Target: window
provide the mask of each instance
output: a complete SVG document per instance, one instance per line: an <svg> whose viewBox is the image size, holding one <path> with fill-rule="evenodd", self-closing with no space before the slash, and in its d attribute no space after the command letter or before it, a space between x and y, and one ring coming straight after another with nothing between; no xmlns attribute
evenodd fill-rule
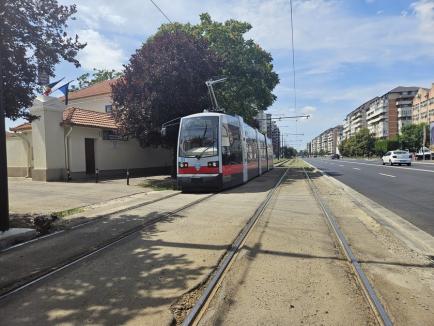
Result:
<svg viewBox="0 0 434 326"><path fill-rule="evenodd" d="M229 116L223 116L222 119L222 164L227 165L242 164L242 149L240 129L239 121L237 118Z"/></svg>
<svg viewBox="0 0 434 326"><path fill-rule="evenodd" d="M108 113L112 113L112 106L110 103L109 105L105 105L105 112Z"/></svg>
<svg viewBox="0 0 434 326"><path fill-rule="evenodd" d="M182 123L179 140L180 147L179 148L179 155L185 157L194 157L198 158L205 157L218 156L218 116L203 116L201 117L184 118Z"/></svg>

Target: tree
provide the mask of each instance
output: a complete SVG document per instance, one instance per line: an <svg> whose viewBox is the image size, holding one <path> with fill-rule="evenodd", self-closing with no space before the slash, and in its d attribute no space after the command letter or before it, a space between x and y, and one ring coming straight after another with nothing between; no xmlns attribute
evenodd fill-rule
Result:
<svg viewBox="0 0 434 326"><path fill-rule="evenodd" d="M339 146L339 150L343 156L350 156L348 157L357 156L369 156L373 155L375 146L375 140L366 127L360 130L353 136L343 140Z"/></svg>
<svg viewBox="0 0 434 326"><path fill-rule="evenodd" d="M69 6L58 5L57 0L1 0L0 5L0 183L0 231L7 230L9 225L6 152L5 125L4 117L15 119L22 117L30 119L32 118L27 109L32 103L35 96L35 92L39 87L37 83L38 73L42 72L48 76L54 76L54 66L63 59L72 63L78 67L79 63L75 58L79 50L86 46L78 41L78 37L69 37L65 30L67 26L67 22L76 11L75 5Z"/></svg>
<svg viewBox="0 0 434 326"><path fill-rule="evenodd" d="M171 146L176 151L177 128L171 128L168 137L162 137L160 131L163 123L187 115L200 112L209 105L209 101L205 81L209 79L221 69L221 60L209 49L207 41L200 37L194 37L181 30L163 32L150 39L139 49L132 56L124 71L124 77L112 86L112 93L114 108L113 112L116 120L120 123L123 133L132 135L139 140L142 146L157 145ZM174 152L174 163L176 166L176 156Z"/></svg>
<svg viewBox="0 0 434 326"><path fill-rule="evenodd" d="M72 63L77 67L81 66L75 58L79 50L86 46L78 41L78 36L69 37L66 32L67 22L76 12L76 6L59 6L57 0L2 0L0 4L0 60L4 77L4 100L6 116L12 119L21 117L30 118L27 108L31 106L36 92L40 87L37 82L38 73L42 72L50 76L54 76L54 67L62 59Z"/></svg>
<svg viewBox="0 0 434 326"><path fill-rule="evenodd" d="M420 147L422 147L423 142L424 128L427 130L426 135L429 140L429 129L427 125L422 123L423 124L412 124L403 126L400 137L403 149L407 149L411 152L417 152Z"/></svg>
<svg viewBox="0 0 434 326"><path fill-rule="evenodd" d="M87 87L91 86L102 81L109 80L123 76L122 72L119 72L113 69L111 70L103 69L99 69L93 68L93 71L92 78L90 78L91 74L89 73L85 73L80 76L77 78L78 86L74 85L71 88L72 91L74 91Z"/></svg>
<svg viewBox="0 0 434 326"><path fill-rule="evenodd" d="M223 67L218 73L222 76L227 77L227 81L217 87L216 92L219 103L227 112L240 115L249 123L253 123L253 117L261 110L266 110L275 101L276 97L272 92L274 88L279 82L278 74L273 71L272 56L251 39L246 40L244 36L252 27L249 23L233 20L229 20L223 23L213 21L208 13L200 14L200 21L199 25L181 24L180 23L161 25L159 33L181 29L192 35L204 37L209 43L210 48L223 59Z"/></svg>
<svg viewBox="0 0 434 326"><path fill-rule="evenodd" d="M287 158L291 158L296 156L297 154L297 150L294 148L290 146L284 146L283 148L282 146L283 157Z"/></svg>

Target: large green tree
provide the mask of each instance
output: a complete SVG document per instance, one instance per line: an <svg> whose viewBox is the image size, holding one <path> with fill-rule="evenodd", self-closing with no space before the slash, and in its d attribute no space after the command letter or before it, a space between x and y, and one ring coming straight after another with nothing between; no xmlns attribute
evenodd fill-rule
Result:
<svg viewBox="0 0 434 326"><path fill-rule="evenodd" d="M422 123L423 124L412 124L403 126L400 137L403 149L407 149L411 152L417 152L419 148L421 148L423 143L424 129L425 127L426 131L426 139L429 139L429 129L427 125Z"/></svg>
<svg viewBox="0 0 434 326"><path fill-rule="evenodd" d="M210 47L223 61L223 66L219 72L220 76L228 77L226 82L215 87L219 104L229 113L234 113L243 117L246 121L251 122L259 110L266 110L275 101L276 97L272 92L279 81L278 75L273 69L272 56L251 39L245 39L244 35L253 27L248 23L235 20L229 20L223 23L213 21L208 13L200 14L200 23L196 25L175 23L162 25L158 33L181 29L192 35L205 38L208 42Z"/></svg>
<svg viewBox="0 0 434 326"><path fill-rule="evenodd" d="M205 82L221 70L221 61L215 53L209 49L208 43L204 38L191 35L182 30L171 30L159 34L151 38L139 49L132 56L124 71L124 75L113 87L114 114L115 118L121 125L124 133L135 136L143 146L156 145L173 145L176 137L161 137L160 129L163 123L190 114L201 112L208 106L209 101ZM176 135L175 131L170 135Z"/></svg>
<svg viewBox="0 0 434 326"><path fill-rule="evenodd" d="M76 56L79 50L86 46L78 41L78 36L70 37L66 31L68 19L72 19L77 10L75 5L67 6L61 5L55 0L1 0L0 5L0 64L2 73L3 93L3 100L6 116L12 119L29 116L27 108L30 107L35 96L35 92L38 88L38 72L42 71L49 76L54 76L54 67L61 59L71 62L76 66L80 66Z"/></svg>
<svg viewBox="0 0 434 326"><path fill-rule="evenodd" d="M373 155L375 151L375 140L373 136L372 136L367 128L362 128L364 129L359 130L355 135L349 138L343 140L339 146L339 151L343 156L356 157L368 156L368 157Z"/></svg>

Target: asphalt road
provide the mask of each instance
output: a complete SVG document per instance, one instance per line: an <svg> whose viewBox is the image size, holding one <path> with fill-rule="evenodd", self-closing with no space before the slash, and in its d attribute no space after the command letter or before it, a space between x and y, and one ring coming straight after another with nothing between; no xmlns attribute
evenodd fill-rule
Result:
<svg viewBox="0 0 434 326"><path fill-rule="evenodd" d="M403 166L383 166L380 160L358 160L346 159L336 160L316 158L310 158L305 160L323 171L333 177L354 189L367 197L399 215L414 225L428 233L434 236L434 164L414 163L411 167Z"/></svg>

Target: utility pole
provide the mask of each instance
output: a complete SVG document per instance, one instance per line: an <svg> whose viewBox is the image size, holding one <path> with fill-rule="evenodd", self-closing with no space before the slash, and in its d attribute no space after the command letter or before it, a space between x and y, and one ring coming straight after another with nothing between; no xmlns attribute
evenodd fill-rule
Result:
<svg viewBox="0 0 434 326"><path fill-rule="evenodd" d="M0 231L5 231L9 229L9 211L8 188L7 162L6 145L6 138L5 121L6 113L5 115L4 97L3 58L0 53ZM2 35L4 31L0 30L0 42L3 38Z"/></svg>

